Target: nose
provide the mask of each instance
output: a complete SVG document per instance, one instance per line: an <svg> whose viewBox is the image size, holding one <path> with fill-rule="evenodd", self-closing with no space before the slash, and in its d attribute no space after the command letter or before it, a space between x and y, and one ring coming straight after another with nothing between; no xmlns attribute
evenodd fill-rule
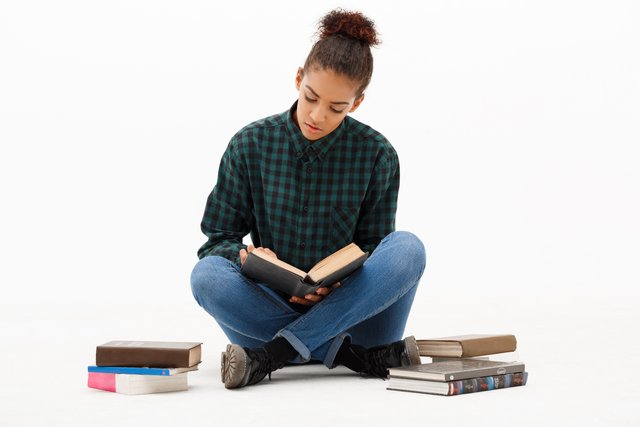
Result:
<svg viewBox="0 0 640 427"><path fill-rule="evenodd" d="M322 109L320 106L314 106L311 110L309 114L309 115L312 121L313 119L314 124L320 124L323 122L323 118Z"/></svg>

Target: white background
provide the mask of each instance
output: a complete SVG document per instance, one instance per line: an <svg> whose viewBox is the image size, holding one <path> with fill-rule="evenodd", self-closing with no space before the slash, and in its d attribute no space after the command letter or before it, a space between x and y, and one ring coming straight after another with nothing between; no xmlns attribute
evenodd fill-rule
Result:
<svg viewBox="0 0 640 427"><path fill-rule="evenodd" d="M595 425L639 425L637 368L640 358L638 327L640 212L640 7L633 1L484 1L372 2L56 1L0 0L0 183L2 202L0 228L0 359L3 370L0 425L146 424L150 418L159 424L217 425L222 421L318 425L376 419L380 425L410 422L456 424L471 417L474 425L540 424ZM274 374L274 380L239 392L225 391L216 367L227 340L191 296L189 276L204 237L198 229L206 198L215 183L218 162L232 134L251 121L286 110L296 98L294 75L310 49L319 16L337 6L360 10L376 21L383 43L374 53L375 73L365 101L354 116L385 134L399 152L402 170L397 229L414 231L426 244L428 263L406 332L421 338L467 333L503 332L517 335L520 356L531 375L525 388L450 398L387 391L380 380L361 380L340 369L293 368ZM128 397L86 389L86 365L92 364L96 345L115 339L203 341L204 360L200 371L192 374L188 393Z"/></svg>

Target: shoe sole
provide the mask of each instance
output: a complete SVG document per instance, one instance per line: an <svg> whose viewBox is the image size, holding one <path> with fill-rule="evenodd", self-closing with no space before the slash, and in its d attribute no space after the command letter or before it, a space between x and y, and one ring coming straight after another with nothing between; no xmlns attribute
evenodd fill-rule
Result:
<svg viewBox="0 0 640 427"><path fill-rule="evenodd" d="M228 344L225 352L221 353L221 382L224 383L225 372L228 368L227 367L227 352L229 351L231 344Z"/></svg>
<svg viewBox="0 0 640 427"><path fill-rule="evenodd" d="M414 365L421 364L421 359L419 354L419 350L415 336L409 336L404 339L405 343L405 347L407 350L407 354L409 358L409 364Z"/></svg>
<svg viewBox="0 0 640 427"><path fill-rule="evenodd" d="M233 344L227 345L227 351L223 353L222 364L222 379L225 385L225 388L230 389L236 388L242 386L242 382L247 368L247 357L245 352L240 345Z"/></svg>

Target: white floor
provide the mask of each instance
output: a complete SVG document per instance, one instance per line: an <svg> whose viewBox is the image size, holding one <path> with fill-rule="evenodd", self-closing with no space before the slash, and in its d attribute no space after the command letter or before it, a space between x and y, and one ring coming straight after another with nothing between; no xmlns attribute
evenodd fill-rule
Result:
<svg viewBox="0 0 640 427"><path fill-rule="evenodd" d="M273 374L273 381L236 391L225 390L219 379L219 357L227 342L212 319L197 306L189 289L189 275L205 236L198 230L206 200L216 180L218 163L231 136L250 121L286 110L297 97L292 78L308 52L316 21L332 7L327 2L173 1L137 0L120 2L0 0L0 379L0 427L29 426L329 426L639 426L640 306L640 196L640 112L639 1L467 1L413 2L409 12L397 2L342 0L342 8L360 10L375 20L384 43L374 53L376 69L366 101L353 117L385 133L399 154L402 173L396 228L413 232L426 243L428 262L405 334L423 338L469 333L514 333L530 377L526 387L449 397L386 391L384 382L318 366L289 368ZM114 339L203 341L202 370L191 374L189 391L162 395L125 396L86 388L86 366L95 362L95 346Z"/></svg>
<svg viewBox="0 0 640 427"><path fill-rule="evenodd" d="M566 291L551 298L547 295L520 295L515 301L506 297L467 295L454 305L434 304L448 296L431 289L418 292L419 303L411 318L406 333L422 337L471 332L514 332L519 340L519 356L526 364L530 377L526 387L451 397L445 397L388 391L383 380L361 378L342 368L330 371L321 366L290 367L274 373L272 381L235 391L225 390L219 376L219 356L226 342L213 322L187 297L169 304L143 307L124 303L100 304L83 310L70 308L40 316L34 311L2 321L2 356L4 371L0 396L0 426L136 425L187 426L212 425L367 425L511 425L528 426L551 425L640 426L640 393L635 381L640 352L637 336L640 315L632 298L611 294L606 299L584 293L578 297ZM125 396L86 388L86 366L93 362L95 345L111 339L203 340L203 362L199 371L190 374L190 391L157 395Z"/></svg>

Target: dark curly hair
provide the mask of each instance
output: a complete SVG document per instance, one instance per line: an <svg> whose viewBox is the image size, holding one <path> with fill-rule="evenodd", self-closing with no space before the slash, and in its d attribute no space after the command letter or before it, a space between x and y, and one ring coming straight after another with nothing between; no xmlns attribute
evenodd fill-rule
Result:
<svg viewBox="0 0 640 427"><path fill-rule="evenodd" d="M341 9L336 9L323 16L319 22L318 34L319 38L314 44L306 60L303 68L305 72L310 69L328 69L346 76L359 83L356 99L360 97L370 83L373 70L373 59L370 47L380 44L374 22L359 12L352 12Z"/></svg>

